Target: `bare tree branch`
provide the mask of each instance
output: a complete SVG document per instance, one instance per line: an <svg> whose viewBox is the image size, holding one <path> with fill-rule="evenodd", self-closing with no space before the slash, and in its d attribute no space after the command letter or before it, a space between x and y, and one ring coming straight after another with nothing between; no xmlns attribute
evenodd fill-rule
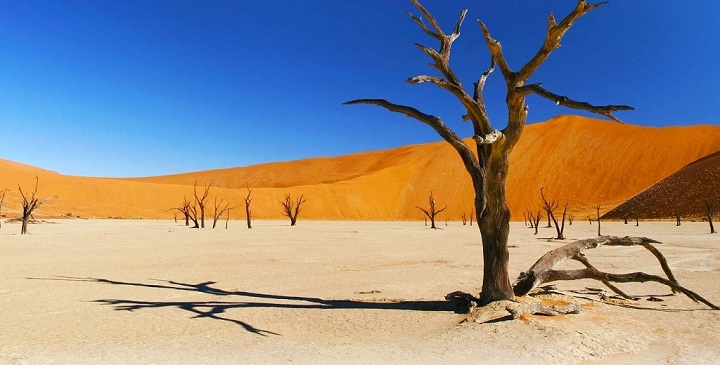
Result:
<svg viewBox="0 0 720 365"><path fill-rule="evenodd" d="M359 99L350 101L344 103L344 105L361 104L370 104L380 106L390 111L400 113L417 120L432 127L440 136L453 146L460 155L468 170L472 169L479 170L478 160L462 139L456 134L438 117L423 113L416 109L411 107L392 103L382 99Z"/></svg>
<svg viewBox="0 0 720 365"><path fill-rule="evenodd" d="M539 84L529 84L515 89L521 94L527 94L532 93L552 101L559 105L574 109L585 110L597 114L605 116L622 124L622 121L615 117L611 112L620 111L625 111L634 110L634 108L626 105L611 105L599 106L593 105L587 102L582 102L573 100L565 96L561 96L545 89Z"/></svg>
<svg viewBox="0 0 720 365"><path fill-rule="evenodd" d="M502 49L500 42L492 38L485 24L481 20L476 20L481 28L487 46L495 63L497 64L501 71L509 87L514 83L515 74L510 67L505 58Z"/></svg>
<svg viewBox="0 0 720 365"><path fill-rule="evenodd" d="M604 2L592 5L588 4L585 0L580 0L572 11L558 25L555 21L554 15L550 14L548 18L548 26L545 39L543 44L534 57L523 66L518 73L515 86L520 86L528 80L538 68L542 64L546 61L550 54L555 50L560 47L560 41L573 24L573 22L590 11L606 3Z"/></svg>

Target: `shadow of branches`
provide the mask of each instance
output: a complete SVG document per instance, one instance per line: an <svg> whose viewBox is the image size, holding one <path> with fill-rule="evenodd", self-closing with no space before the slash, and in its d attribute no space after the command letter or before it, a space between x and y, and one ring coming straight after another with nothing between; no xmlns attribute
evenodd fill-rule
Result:
<svg viewBox="0 0 720 365"><path fill-rule="evenodd" d="M460 310L455 302L446 300L438 301L428 301L422 300L416 301L394 300L376 301L354 300L332 300L313 297L293 296L242 291L229 291L214 286L218 282L208 281L195 284L166 280L152 280L156 283L131 282L89 277L54 276L50 278L26 278L32 280L52 280L82 282L112 285L138 287L199 293L236 300L232 301L147 301L124 299L100 299L93 301L105 305L113 306L116 311L134 311L155 308L176 308L193 314L192 318L208 318L233 323L241 326L248 332L263 336L280 334L257 328L245 322L223 316L228 310L247 308L327 309L400 310L431 311L447 311L456 312Z"/></svg>

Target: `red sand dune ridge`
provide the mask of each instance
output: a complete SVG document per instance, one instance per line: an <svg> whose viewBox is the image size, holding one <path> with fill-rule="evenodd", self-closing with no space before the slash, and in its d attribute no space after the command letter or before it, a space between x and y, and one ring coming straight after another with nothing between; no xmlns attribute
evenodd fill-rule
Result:
<svg viewBox="0 0 720 365"><path fill-rule="evenodd" d="M636 195L624 203L608 212L605 217L613 219L619 219L627 216L631 218L636 217L648 219L662 219L675 218L676 211L683 218L691 217L696 218L706 216L706 202L714 206L716 211L720 211L720 151L700 159L688 165Z"/></svg>
<svg viewBox="0 0 720 365"><path fill-rule="evenodd" d="M470 212L472 197L470 181L458 156L447 143L439 142L328 158L320 158L147 178L115 179L68 176L0 159L0 188L10 188L6 202L8 215L17 214L19 198L17 183L32 188L36 174L40 180L39 196L58 195L58 199L49 202L37 212L49 215L71 214L83 217L168 218L174 215L167 210L181 204L183 196L192 197L192 183L214 182L208 206L211 213L214 196L226 196L237 209L230 214L236 217L244 216L243 200L248 185L253 191L252 214L258 218L281 218L279 202L287 192L296 197L303 193L308 200L301 213L301 219L341 219L374 220L421 219L422 215L415 205L424 205L431 189L438 204L448 206L447 214L440 218L458 220L463 212ZM544 186L549 199L568 200L571 214L588 215L598 203L607 211L695 160L720 150L720 126L702 126L655 128L630 125L576 116L560 116L545 122L526 126L522 138L511 155L511 169L508 179L508 202L515 220L521 219L526 208L540 208L539 189Z"/></svg>

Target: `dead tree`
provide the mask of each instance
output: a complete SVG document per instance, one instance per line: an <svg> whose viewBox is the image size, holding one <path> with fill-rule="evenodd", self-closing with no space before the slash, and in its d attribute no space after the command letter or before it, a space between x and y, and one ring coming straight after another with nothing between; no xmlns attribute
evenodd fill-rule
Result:
<svg viewBox="0 0 720 365"><path fill-rule="evenodd" d="M435 201L431 190L428 200L429 204L429 210L416 205L415 207L423 212L428 219L430 219L431 225L430 229L436 229L435 220L436 216L447 209L447 205L441 209L437 210L436 208Z"/></svg>
<svg viewBox="0 0 720 365"><path fill-rule="evenodd" d="M301 206L306 200L302 194L294 203L292 200L290 194L285 194L285 200L280 202L280 203L283 208L282 214L290 219L291 226L295 226L297 219L299 213L301 209Z"/></svg>
<svg viewBox="0 0 720 365"><path fill-rule="evenodd" d="M5 197L7 192L9 192L9 189L2 189L4 190L0 190L0 214L1 213L4 205L4 203ZM2 221L0 218L0 229L2 226ZM1 218L2 216L2 214L1 214L0 215Z"/></svg>
<svg viewBox="0 0 720 365"><path fill-rule="evenodd" d="M597 205L596 208L596 213L597 219L596 217L598 229L598 235L600 238L601 234L601 229L600 210L600 205Z"/></svg>
<svg viewBox="0 0 720 365"><path fill-rule="evenodd" d="M676 226L680 226L681 224L681 217L679 211L680 210L676 208L674 212L676 220Z"/></svg>
<svg viewBox="0 0 720 365"><path fill-rule="evenodd" d="M556 216L555 218L554 210L557 209L558 205L557 201L548 201L544 195L544 187L540 189L541 198L543 201L543 205L545 210L549 217L549 221L551 219L556 229L557 235L556 239L562 240L565 239L564 234L564 230L567 211L568 203L566 202L563 209L561 222L559 224Z"/></svg>
<svg viewBox="0 0 720 365"><path fill-rule="evenodd" d="M188 215L189 219L193 222L193 226L190 228L200 228L199 217L198 208L197 203L192 204L194 205L188 206Z"/></svg>
<svg viewBox="0 0 720 365"><path fill-rule="evenodd" d="M579 1L573 10L559 24L550 14L544 41L535 55L518 70L514 70L507 61L500 42L492 38L485 24L479 22L487 46L491 55L489 67L480 76L470 94L463 86L449 64L451 47L460 34L460 29L467 11L462 11L451 34L445 33L431 13L416 0L411 0L414 5L424 16L430 26L422 19L411 14L409 16L426 34L440 43L439 49L435 49L418 44L418 48L432 59L431 65L441 76L420 75L407 80L413 84L430 83L451 93L460 101L466 112L463 119L471 122L473 130L472 145L476 150L475 154L469 145L443 122L441 118L408 106L392 103L382 99L362 99L350 101L345 104L373 104L415 119L430 126L457 151L471 179L475 194L474 206L483 245L483 282L479 302L483 305L496 300L515 299L508 272L509 253L508 242L510 215L505 192L509 166L509 155L520 138L528 116L527 96L534 94L550 100L557 105L589 111L619 121L612 113L616 111L634 109L623 105L596 106L586 102L580 102L547 90L539 83L527 83L536 71L560 45L560 41L575 21L604 3L588 4L583 0ZM505 81L508 117L507 125L502 131L492 127L483 96L486 78L498 67Z"/></svg>
<svg viewBox="0 0 720 365"><path fill-rule="evenodd" d="M467 225L467 216L465 212L462 212L461 218L462 222L462 223L464 226Z"/></svg>
<svg viewBox="0 0 720 365"><path fill-rule="evenodd" d="M207 202L206 202L212 182L209 184L205 184L203 194L199 196L197 189L197 181L195 181L194 186L194 194L195 202L197 206L196 210L199 209L199 216L200 228L205 228L205 211Z"/></svg>
<svg viewBox="0 0 720 365"><path fill-rule="evenodd" d="M660 242L642 237L621 237L602 236L600 237L576 241L548 252L544 255L527 271L520 274L514 285L514 295L522 296L544 283L567 280L592 279L603 282L612 291L626 299L634 299L610 283L613 282L625 283L630 282L656 282L670 287L673 293L680 293L684 294L696 302L700 302L716 310L720 308L697 294L680 285L675 278L664 256L651 244ZM600 271L594 267L582 252L586 250L603 246L631 246L638 245L643 247L653 254L658 260L667 278L640 272L636 272L625 274L615 274ZM556 267L569 259L578 261L584 265L586 269L564 270L557 270Z"/></svg>
<svg viewBox="0 0 720 365"><path fill-rule="evenodd" d="M525 221L525 225L528 226L530 227L528 228L534 228L534 224L533 217L532 213L529 208L526 208L525 213L524 211L523 216ZM528 220L529 218L529 222Z"/></svg>
<svg viewBox="0 0 720 365"><path fill-rule="evenodd" d="M214 205L213 220L212 229L216 228L217 221L221 218L222 214L227 212L229 217L229 211L235 208L230 206L229 202L225 202L225 197L221 197L219 201L217 195L214 199Z"/></svg>
<svg viewBox="0 0 720 365"><path fill-rule="evenodd" d="M52 199L57 198L57 196L52 196L45 199L39 202L36 197L38 186L39 180L36 175L36 182L34 190L31 194L27 194L23 192L21 187L18 183L18 187L22 200L23 211L21 219L22 223L21 228L21 235L27 233L27 227L30 220L33 216L33 211L46 202Z"/></svg>
<svg viewBox="0 0 720 365"><path fill-rule="evenodd" d="M247 226L248 229L252 229L251 218L251 212L250 207L252 200L251 195L251 191L248 187L248 193L246 197L244 198Z"/></svg>
<svg viewBox="0 0 720 365"><path fill-rule="evenodd" d="M568 217L568 221L569 225L573 225L572 224L574 220L574 215L569 215Z"/></svg>
<svg viewBox="0 0 720 365"><path fill-rule="evenodd" d="M712 201L708 200L704 200L704 204L706 209L706 215L710 228L710 234L717 233L714 228L713 221L712 221L715 209L715 203Z"/></svg>
<svg viewBox="0 0 720 365"><path fill-rule="evenodd" d="M528 213L531 228L534 228L534 235L538 234L539 223L542 217L541 214L541 210L539 210L534 214L528 209L527 213Z"/></svg>
<svg viewBox="0 0 720 365"><path fill-rule="evenodd" d="M181 206L179 207L172 208L169 210L173 211L173 210L181 213L184 217L185 222L185 226L189 226L190 212L190 203L187 199L185 196Z"/></svg>
<svg viewBox="0 0 720 365"><path fill-rule="evenodd" d="M636 226L639 226L639 213L635 212L635 215L634 215L636 223Z"/></svg>

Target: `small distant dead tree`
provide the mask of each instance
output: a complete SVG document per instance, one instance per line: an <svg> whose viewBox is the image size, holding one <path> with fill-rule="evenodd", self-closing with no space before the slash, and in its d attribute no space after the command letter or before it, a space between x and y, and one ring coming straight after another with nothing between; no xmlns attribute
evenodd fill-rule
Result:
<svg viewBox="0 0 720 365"><path fill-rule="evenodd" d="M252 229L251 218L251 211L250 207L252 200L251 195L251 191L248 186L248 193L246 197L244 198L247 226L248 229Z"/></svg>
<svg viewBox="0 0 720 365"><path fill-rule="evenodd" d="M38 199L36 197L38 186L39 180L36 175L36 182L34 190L31 194L25 194L22 189L18 183L18 188L22 198L23 213L21 218L22 222L21 229L21 235L27 233L27 227L30 220L33 216L33 211L46 202L52 199L57 198L57 196L52 196L47 198L42 201L38 202Z"/></svg>
<svg viewBox="0 0 720 365"><path fill-rule="evenodd" d="M428 198L429 206L429 210L416 205L415 207L423 212L428 219L430 219L431 225L430 229L437 229L435 223L435 219L438 214L446 210L448 206L446 206L441 209L436 209L436 204L433 195L432 190Z"/></svg>
<svg viewBox="0 0 720 365"><path fill-rule="evenodd" d="M286 194L284 201L279 202L283 208L282 214L290 219L291 226L295 226L297 219L299 213L301 209L301 206L306 200L302 194L300 197L293 202L290 194Z"/></svg>
<svg viewBox="0 0 720 365"><path fill-rule="evenodd" d="M189 219L193 222L193 226L190 228L200 228L199 218L198 209L197 203L192 204L194 205L188 206L188 215Z"/></svg>
<svg viewBox="0 0 720 365"><path fill-rule="evenodd" d="M205 228L205 211L207 202L206 201L211 187L213 183L205 184L203 194L199 196L197 189L197 181L195 181L194 186L194 196L196 204L199 210L199 214L200 228Z"/></svg>
<svg viewBox="0 0 720 365"><path fill-rule="evenodd" d="M229 217L229 211L235 208L230 206L229 202L225 201L225 197L221 197L219 201L217 195L214 199L214 205L213 220L212 229L216 228L217 221L219 220L223 213L227 212Z"/></svg>
<svg viewBox="0 0 720 365"><path fill-rule="evenodd" d="M564 230L567 211L568 203L566 202L563 209L561 222L559 224L557 219L554 214L554 210L559 207L557 201L548 201L544 195L544 187L540 189L541 198L543 201L543 205L546 212L554 224L556 229L557 235L556 239L560 239L561 240L565 239L564 234Z"/></svg>
<svg viewBox="0 0 720 365"><path fill-rule="evenodd" d="M568 221L569 225L573 225L572 224L574 220L574 215L569 215L568 217Z"/></svg>
<svg viewBox="0 0 720 365"><path fill-rule="evenodd" d="M680 226L681 224L681 217L679 211L680 210L676 208L674 212L676 220L676 226Z"/></svg>
<svg viewBox="0 0 720 365"><path fill-rule="evenodd" d="M462 222L463 225L467 225L467 216L465 212L462 212L461 218Z"/></svg>
<svg viewBox="0 0 720 365"><path fill-rule="evenodd" d="M636 226L639 226L639 213L635 212L635 215L634 215L636 223Z"/></svg>
<svg viewBox="0 0 720 365"><path fill-rule="evenodd" d="M628 224L628 214L626 214L623 216L624 224Z"/></svg>
<svg viewBox="0 0 720 365"><path fill-rule="evenodd" d="M185 196L181 206L180 207L176 207L169 209L172 211L176 211L182 214L183 214L185 222L185 226L189 226L190 212L190 203L187 199Z"/></svg>
<svg viewBox="0 0 720 365"><path fill-rule="evenodd" d="M601 234L601 225L600 214L600 210L601 206L600 205L596 205L596 213L597 219L596 217L598 228L598 235L600 238Z"/></svg>
<svg viewBox="0 0 720 365"><path fill-rule="evenodd" d="M711 234L716 233L714 226L712 221L715 210L715 202L708 200L704 200L704 204L706 209L706 215L710 228L710 232Z"/></svg>
<svg viewBox="0 0 720 365"><path fill-rule="evenodd" d="M525 213L524 211L523 216L525 221L525 225L531 227L529 228L534 228L533 216L529 208L526 208ZM528 220L529 218L529 222Z"/></svg>
<svg viewBox="0 0 720 365"><path fill-rule="evenodd" d="M9 192L9 189L2 189L4 190L0 190L0 212L1 213L3 208L4 204L5 197L7 192ZM2 221L0 218L0 229L2 226ZM1 216L2 216L1 214L0 215Z"/></svg>
<svg viewBox="0 0 720 365"><path fill-rule="evenodd" d="M552 228L552 222L551 217L554 215L549 213L552 213L547 211L547 207L544 207L545 211L546 211L547 219L547 224L546 228ZM557 207L556 205L555 209Z"/></svg>
<svg viewBox="0 0 720 365"><path fill-rule="evenodd" d="M542 217L541 216L541 210L539 210L535 213L533 214L528 208L527 213L529 217L530 227L535 229L534 230L534 235L538 234L539 223Z"/></svg>

